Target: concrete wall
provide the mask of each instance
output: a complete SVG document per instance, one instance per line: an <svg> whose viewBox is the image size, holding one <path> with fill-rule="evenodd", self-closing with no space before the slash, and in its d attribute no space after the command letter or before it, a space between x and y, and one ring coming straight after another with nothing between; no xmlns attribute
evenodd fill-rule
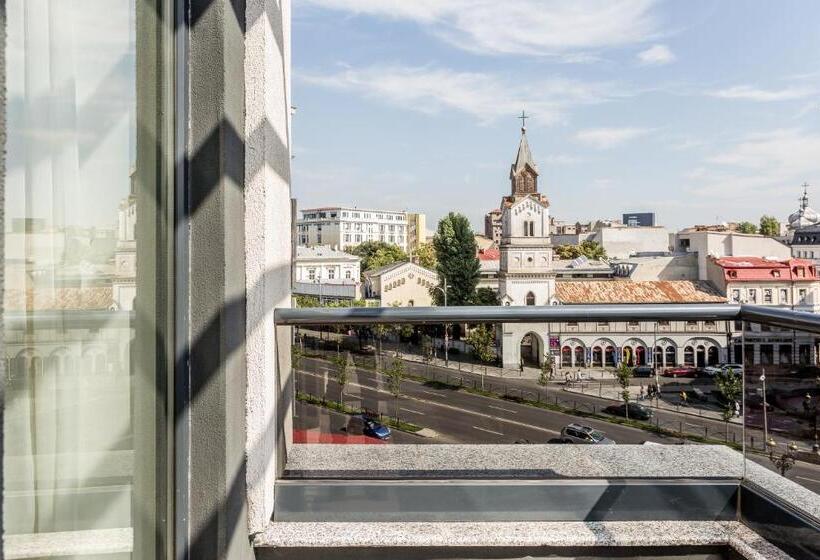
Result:
<svg viewBox="0 0 820 560"><path fill-rule="evenodd" d="M598 230L595 235L594 240L601 244L610 258L625 258L637 253L663 253L669 251L669 234L665 227L606 227Z"/></svg>
<svg viewBox="0 0 820 560"><path fill-rule="evenodd" d="M693 254L676 255L630 259L623 260L622 263L633 265L633 270L629 278L634 281L675 280L698 280L698 268L697 255Z"/></svg>

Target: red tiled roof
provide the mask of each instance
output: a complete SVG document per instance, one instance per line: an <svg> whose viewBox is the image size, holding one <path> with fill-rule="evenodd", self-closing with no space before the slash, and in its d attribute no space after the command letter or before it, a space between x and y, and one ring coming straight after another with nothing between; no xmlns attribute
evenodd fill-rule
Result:
<svg viewBox="0 0 820 560"><path fill-rule="evenodd" d="M479 260L484 261L489 261L500 260L500 250L495 248L488 248L486 249L482 249L477 252L477 256Z"/></svg>
<svg viewBox="0 0 820 560"><path fill-rule="evenodd" d="M702 281L648 281L636 282L625 280L616 280L612 281L569 281L556 283L556 295L561 304L630 304L703 303L725 303L726 299L710 283Z"/></svg>
<svg viewBox="0 0 820 560"><path fill-rule="evenodd" d="M801 259L770 259L758 257L728 257L714 258L710 260L716 265L722 268L725 280L729 282L758 281L814 281L818 279L816 267L812 261Z"/></svg>

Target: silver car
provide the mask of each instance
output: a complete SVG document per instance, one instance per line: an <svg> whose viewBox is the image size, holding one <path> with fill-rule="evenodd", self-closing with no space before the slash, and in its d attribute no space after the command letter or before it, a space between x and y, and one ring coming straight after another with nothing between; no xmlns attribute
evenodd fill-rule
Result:
<svg viewBox="0 0 820 560"><path fill-rule="evenodd" d="M566 426L561 430L561 440L565 443L588 444L616 444L613 440L607 438L605 434L591 427L573 423Z"/></svg>

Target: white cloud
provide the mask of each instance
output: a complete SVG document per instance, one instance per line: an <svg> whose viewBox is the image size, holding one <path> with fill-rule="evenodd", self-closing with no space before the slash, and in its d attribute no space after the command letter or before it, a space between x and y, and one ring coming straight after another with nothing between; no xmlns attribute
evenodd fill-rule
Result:
<svg viewBox="0 0 820 560"><path fill-rule="evenodd" d="M708 92L710 96L726 99L737 99L761 102L783 101L803 99L811 96L817 94L818 90L814 88L802 87L791 87L775 90L767 90L748 85L739 85L724 89L711 92Z"/></svg>
<svg viewBox="0 0 820 560"><path fill-rule="evenodd" d="M646 135L650 130L645 128L625 127L620 128L602 128L586 129L578 131L575 136L576 141L580 142L599 149L607 149L615 147L642 136Z"/></svg>
<svg viewBox="0 0 820 560"><path fill-rule="evenodd" d="M432 115L445 109L455 109L473 116L483 123L489 123L500 117L509 117L518 113L524 108L532 115L533 119L543 124L551 124L563 120L570 107L583 104L592 104L627 95L618 91L611 83L587 83L558 78L536 81L505 80L498 76L484 73L460 72L442 68L391 66L375 66L359 69L349 68L334 74L322 74L297 72L297 78L311 84L339 90L351 91L404 108Z"/></svg>
<svg viewBox="0 0 820 560"><path fill-rule="evenodd" d="M673 62L676 58L670 49L665 45L657 44L637 54L638 58L641 64L646 65L664 65Z"/></svg>
<svg viewBox="0 0 820 560"><path fill-rule="evenodd" d="M391 19L414 21L429 28L432 33L457 46L469 51L494 54L570 55L570 60L578 60L576 53L645 42L659 35L659 23L653 12L657 0L524 0L345 0L303 0L307 3L330 9Z"/></svg>

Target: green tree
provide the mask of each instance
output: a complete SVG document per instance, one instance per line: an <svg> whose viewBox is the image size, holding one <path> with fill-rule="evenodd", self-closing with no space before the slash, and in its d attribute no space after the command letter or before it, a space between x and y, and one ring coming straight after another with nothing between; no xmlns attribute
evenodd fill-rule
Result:
<svg viewBox="0 0 820 560"><path fill-rule="evenodd" d="M562 245L555 248L554 250L557 257L562 260L571 260L579 257L584 256L591 260L601 260L607 256L604 248L597 242L588 239L584 241L579 245Z"/></svg>
<svg viewBox="0 0 820 560"><path fill-rule="evenodd" d="M627 419L629 418L628 407L631 399L631 395L629 389L631 379L634 373L634 369L625 362L622 362L615 372L616 378L622 390L621 393L621 397L625 405L625 415Z"/></svg>
<svg viewBox="0 0 820 560"><path fill-rule="evenodd" d="M488 328L486 324L481 324L477 327L472 329L465 340L468 345L472 347L473 355L482 362L489 363L495 361L495 333L493 328Z"/></svg>
<svg viewBox="0 0 820 560"><path fill-rule="evenodd" d="M554 356L549 352L544 353L544 359L541 365L541 372L538 380L538 384L546 386L553 377L553 369L555 361Z"/></svg>
<svg viewBox="0 0 820 560"><path fill-rule="evenodd" d="M748 221L743 221L737 225L737 230L739 233L750 234L756 234L758 230L757 226L753 223Z"/></svg>
<svg viewBox="0 0 820 560"><path fill-rule="evenodd" d="M482 287L477 289L473 297L472 305L481 306L496 306L500 304L500 301L497 293L489 287Z"/></svg>
<svg viewBox="0 0 820 560"><path fill-rule="evenodd" d="M571 260L580 256L580 247L575 245L562 245L555 247L554 252L557 257L562 260Z"/></svg>
<svg viewBox="0 0 820 560"><path fill-rule="evenodd" d="M404 375L404 363L398 356L395 356L387 370L384 372L387 378L389 392L395 397L395 416L397 423L399 420L399 399L401 395L401 382Z"/></svg>
<svg viewBox="0 0 820 560"><path fill-rule="evenodd" d="M730 419L734 416L736 409L736 403L742 391L742 377L730 369L726 369L718 372L715 376L715 385L722 397L722 404L721 415L725 423L725 437L728 442L728 424Z"/></svg>
<svg viewBox="0 0 820 560"><path fill-rule="evenodd" d="M423 359L426 365L426 369L429 373L429 365L434 361L435 355L435 350L433 340L429 335L423 334L420 341L421 353Z"/></svg>
<svg viewBox="0 0 820 560"><path fill-rule="evenodd" d="M421 266L431 270L435 270L437 266L437 260L435 246L431 243L422 243L415 251L413 256L416 262Z"/></svg>
<svg viewBox="0 0 820 560"><path fill-rule="evenodd" d="M397 262L404 262L408 260L406 253L399 246L381 241L367 241L345 249L349 253L362 258L361 265L362 272L371 270Z"/></svg>
<svg viewBox="0 0 820 560"><path fill-rule="evenodd" d="M480 266L476 253L477 249L474 234L467 218L463 215L451 212L439 222L437 231L433 242L437 258L437 265L436 270L441 281L446 279L448 286L447 305L457 306L468 305L472 302L480 276ZM440 290L433 290L433 296L437 305L443 305L443 297Z"/></svg>
<svg viewBox="0 0 820 560"><path fill-rule="evenodd" d="M771 237L775 237L780 235L780 222L774 217L769 215L765 215L760 218L760 233L765 236Z"/></svg>
<svg viewBox="0 0 820 560"><path fill-rule="evenodd" d="M340 389L340 397L339 402L344 403L344 389L348 381L352 358L348 352L343 355L339 355L331 360L336 368L336 381Z"/></svg>

